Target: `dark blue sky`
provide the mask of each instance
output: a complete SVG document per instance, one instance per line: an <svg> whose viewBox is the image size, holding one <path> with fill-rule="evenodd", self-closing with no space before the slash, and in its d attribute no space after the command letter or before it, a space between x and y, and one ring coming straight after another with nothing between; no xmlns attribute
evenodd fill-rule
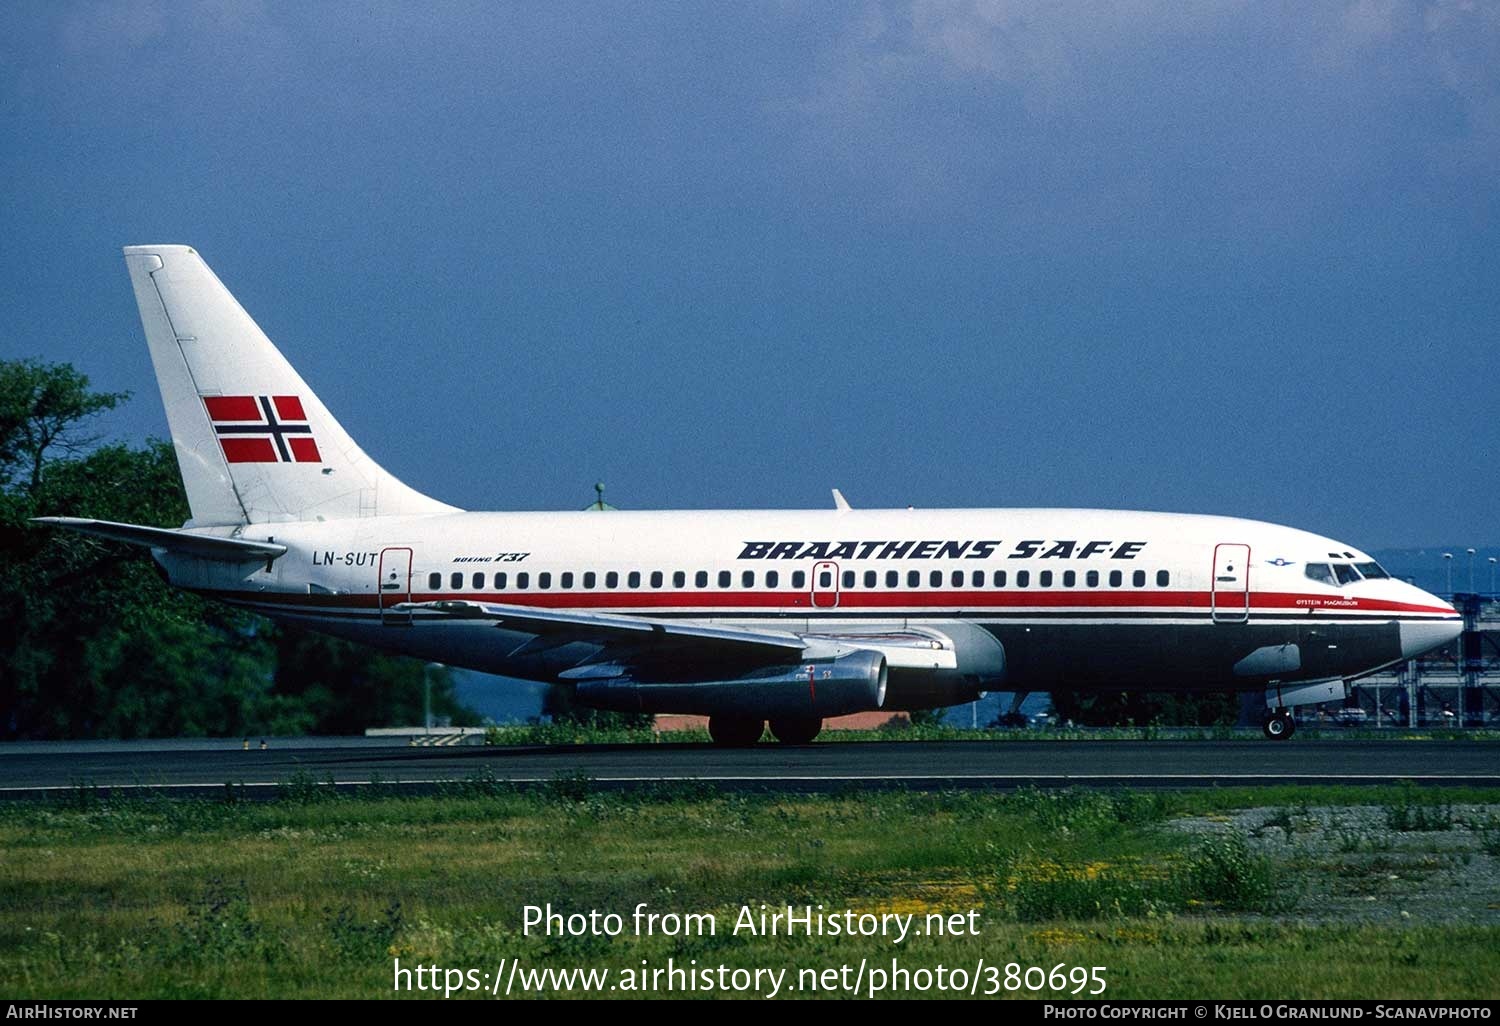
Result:
<svg viewBox="0 0 1500 1026"><path fill-rule="evenodd" d="M144 241L194 244L366 449L414 486L469 508L579 508L603 478L616 505L632 507L822 507L835 484L857 505L1093 505L1231 513L1308 527L1364 546L1497 544L1500 335L1500 8L1494 3L1243 3L491 4L18 3L0 7L0 354L73 361L100 386L137 394L109 427L128 439L166 432L119 247Z"/></svg>

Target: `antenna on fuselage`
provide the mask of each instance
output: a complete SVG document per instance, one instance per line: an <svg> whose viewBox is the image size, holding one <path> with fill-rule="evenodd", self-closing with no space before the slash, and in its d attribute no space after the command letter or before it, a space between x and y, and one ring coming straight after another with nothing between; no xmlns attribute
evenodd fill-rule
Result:
<svg viewBox="0 0 1500 1026"><path fill-rule="evenodd" d="M605 485L601 482L596 482L594 486L596 494L596 499L584 508L585 511L593 510L604 511L616 511L616 508L604 501L604 497Z"/></svg>
<svg viewBox="0 0 1500 1026"><path fill-rule="evenodd" d="M833 488L832 492L835 508L839 511L848 511L852 508L838 488Z"/></svg>

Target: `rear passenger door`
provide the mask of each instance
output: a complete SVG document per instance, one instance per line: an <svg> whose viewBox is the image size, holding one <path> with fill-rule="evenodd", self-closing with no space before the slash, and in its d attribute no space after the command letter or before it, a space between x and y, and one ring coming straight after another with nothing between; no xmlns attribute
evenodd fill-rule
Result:
<svg viewBox="0 0 1500 1026"><path fill-rule="evenodd" d="M392 610L397 604L410 602L413 549L406 547L383 548L379 555L377 589L381 623L387 626L410 626L412 622L412 612Z"/></svg>

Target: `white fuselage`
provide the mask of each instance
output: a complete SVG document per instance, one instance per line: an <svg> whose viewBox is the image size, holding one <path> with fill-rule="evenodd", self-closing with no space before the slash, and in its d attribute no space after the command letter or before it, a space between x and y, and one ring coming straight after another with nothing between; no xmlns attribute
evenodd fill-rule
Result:
<svg viewBox="0 0 1500 1026"><path fill-rule="evenodd" d="M255 570L159 554L174 582L271 615L426 658L510 676L549 681L592 656L587 644L537 645L534 635L517 634L514 645L495 645L494 624L462 621L393 606L449 599L814 632L918 627L981 628L1004 645L1003 671L964 666L939 688L930 681L905 688L911 706L962 700L981 688L1034 689L1057 687L1259 688L1269 683L1354 677L1444 643L1462 628L1452 606L1407 583L1374 575L1368 555L1329 538L1262 522L1213 516L1070 509L910 510L464 513L251 525L236 536L287 545L287 555ZM1296 645L1295 665L1277 652ZM904 695L893 678L895 707Z"/></svg>

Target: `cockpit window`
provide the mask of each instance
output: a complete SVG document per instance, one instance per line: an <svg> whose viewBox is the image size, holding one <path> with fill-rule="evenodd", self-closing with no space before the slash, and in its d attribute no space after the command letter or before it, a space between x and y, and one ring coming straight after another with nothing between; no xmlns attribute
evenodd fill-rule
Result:
<svg viewBox="0 0 1500 1026"><path fill-rule="evenodd" d="M1349 584L1359 580L1360 576L1351 564L1343 563L1337 563L1332 565L1339 585Z"/></svg>
<svg viewBox="0 0 1500 1026"><path fill-rule="evenodd" d="M1371 561L1354 564L1356 569L1367 579L1386 579L1391 576L1376 562Z"/></svg>
<svg viewBox="0 0 1500 1026"><path fill-rule="evenodd" d="M1324 563L1309 563L1306 567L1305 574L1309 579L1332 586L1337 585L1329 565Z"/></svg>

